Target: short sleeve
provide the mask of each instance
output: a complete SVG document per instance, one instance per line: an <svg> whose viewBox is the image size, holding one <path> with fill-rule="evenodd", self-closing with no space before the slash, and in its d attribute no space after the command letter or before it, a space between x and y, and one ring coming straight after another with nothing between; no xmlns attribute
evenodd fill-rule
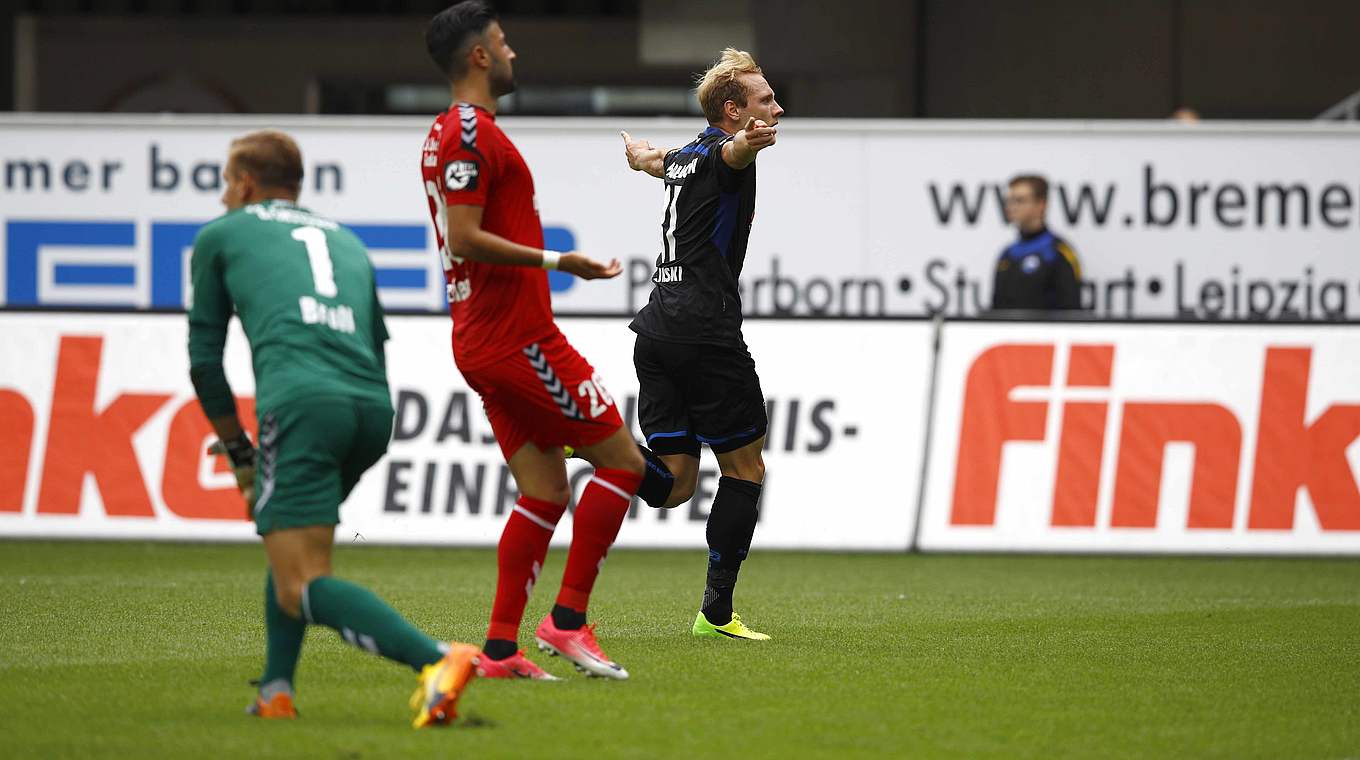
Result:
<svg viewBox="0 0 1360 760"><path fill-rule="evenodd" d="M732 140L734 136L729 136L713 144L705 163L709 163L708 171L714 172L722 191L732 192L737 189L740 178L753 167L754 163L741 170L736 170L729 166L722 156L724 146Z"/></svg>
<svg viewBox="0 0 1360 760"><path fill-rule="evenodd" d="M485 140L480 146L476 138L475 117L472 121L462 120L463 129L457 137L451 135L441 146L439 160L442 190L446 206L463 205L485 206L492 180L494 167L487 154ZM468 130L469 122L474 126Z"/></svg>

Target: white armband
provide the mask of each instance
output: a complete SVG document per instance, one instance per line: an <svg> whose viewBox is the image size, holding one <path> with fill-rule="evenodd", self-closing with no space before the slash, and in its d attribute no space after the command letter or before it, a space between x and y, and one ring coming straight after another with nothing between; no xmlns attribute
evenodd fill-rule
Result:
<svg viewBox="0 0 1360 760"><path fill-rule="evenodd" d="M542 250L543 257L541 265L544 270L554 270L558 269L560 259L562 254L559 252L547 250Z"/></svg>

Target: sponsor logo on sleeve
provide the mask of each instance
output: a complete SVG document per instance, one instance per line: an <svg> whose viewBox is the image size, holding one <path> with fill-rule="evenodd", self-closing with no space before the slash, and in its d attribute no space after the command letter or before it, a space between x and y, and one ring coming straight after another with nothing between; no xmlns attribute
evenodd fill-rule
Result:
<svg viewBox="0 0 1360 760"><path fill-rule="evenodd" d="M477 185L478 167L476 163L471 161L451 161L445 166L444 177L447 191L475 190Z"/></svg>

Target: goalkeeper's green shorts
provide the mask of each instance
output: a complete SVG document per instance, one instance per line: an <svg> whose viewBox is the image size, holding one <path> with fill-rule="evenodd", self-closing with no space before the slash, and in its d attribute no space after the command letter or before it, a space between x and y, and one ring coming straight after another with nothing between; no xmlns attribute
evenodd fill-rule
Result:
<svg viewBox="0 0 1360 760"><path fill-rule="evenodd" d="M380 459L388 447L394 415L391 405L345 397L318 397L259 412L259 451L256 476L256 501L253 517L260 536L282 529L339 524L339 507L365 471Z"/></svg>

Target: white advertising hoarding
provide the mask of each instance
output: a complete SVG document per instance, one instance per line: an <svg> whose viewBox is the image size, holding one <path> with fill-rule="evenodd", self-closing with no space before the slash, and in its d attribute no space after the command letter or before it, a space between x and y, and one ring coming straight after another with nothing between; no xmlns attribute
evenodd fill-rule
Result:
<svg viewBox="0 0 1360 760"><path fill-rule="evenodd" d="M1360 317L1360 268L1353 244L1360 225L1360 130L1346 125L976 122L798 120L793 113L781 125L780 143L760 156L758 206L743 282L747 313L849 315L975 314L990 302L992 268L999 251L1014 237L1001 216L1006 178L1021 172L1041 172L1051 180L1049 222L1075 245L1083 263L1088 302L1102 314L1146 317L1334 319ZM183 303L184 253L199 225L220 213L221 165L231 137L264 126L286 129L299 139L307 166L302 203L354 227L373 252L387 307L440 311L444 292L417 163L429 118L13 116L0 117L0 302L11 306L96 304L175 308ZM587 285L555 275L554 305L560 313L629 313L646 301L658 244L663 198L660 182L626 169L617 130L624 128L659 145L680 145L694 137L702 123L652 119L511 119L501 122L532 168L548 246L624 260L626 274L614 281Z"/></svg>
<svg viewBox="0 0 1360 760"><path fill-rule="evenodd" d="M995 323L945 322L936 359L933 326L924 322L752 320L746 330L765 388L771 421L758 547L873 550L1138 552L1360 554L1360 363L1360 332L1349 326ZM9 313L0 320L0 536L250 540L253 534L224 463L203 453L212 436L188 385L182 315ZM363 479L343 508L340 541L492 546L516 494L475 393L466 388L449 355L449 322L441 317L390 317L389 372L397 414L390 451ZM632 336L622 319L563 319L569 340L594 363L634 431L637 389L631 363ZM711 455L705 454L696 499L672 511L637 506L619 537L621 546L702 547L706 513L719 477ZM225 361L245 418L253 414L250 362L244 339L233 331ZM932 437L924 442L931 366L937 372ZM590 468L572 459L567 466L577 495Z"/></svg>
<svg viewBox="0 0 1360 760"><path fill-rule="evenodd" d="M187 371L187 325L182 315L0 313L0 522L0 536L247 540L254 536L228 470L204 451L213 436L194 398ZM780 321L748 322L745 333L760 372L771 418L765 488L755 547L904 550L910 541L917 492L933 328L927 323ZM447 317L389 316L388 373L398 412L389 454L369 471L343 506L338 541L493 546L517 494L475 393L469 390L452 362ZM639 502L620 534L620 546L704 547L705 517L719 480L715 461L705 452L696 499L673 510L653 510ZM568 339L596 366L635 431L636 381L631 362L633 338L624 319L568 319L561 322ZM245 417L252 415L253 381L246 342L234 326L224 363ZM865 464L890 451L897 467L891 492L863 472ZM589 465L572 459L567 466L577 495L589 473ZM569 540L568 518L554 540Z"/></svg>
<svg viewBox="0 0 1360 760"><path fill-rule="evenodd" d="M930 456L918 544L922 550L1360 554L1360 444L1360 333L1354 327L1048 324L974 323L947 323L943 329Z"/></svg>

